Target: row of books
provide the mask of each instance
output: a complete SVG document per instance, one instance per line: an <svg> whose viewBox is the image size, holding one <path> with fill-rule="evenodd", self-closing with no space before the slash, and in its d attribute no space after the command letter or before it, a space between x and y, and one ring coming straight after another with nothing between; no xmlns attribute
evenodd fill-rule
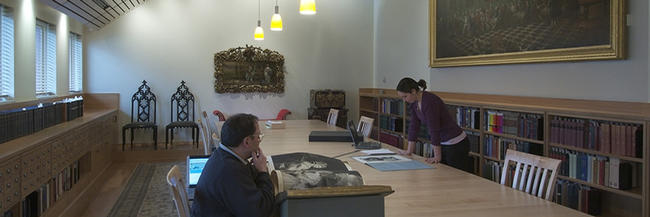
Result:
<svg viewBox="0 0 650 217"><path fill-rule="evenodd" d="M434 157L433 146L431 143L428 143L420 141L416 141L415 145L414 154L427 158Z"/></svg>
<svg viewBox="0 0 650 217"><path fill-rule="evenodd" d="M500 183L501 173L501 169L502 171L503 164L497 161L485 160L485 163L483 164L482 173L482 177L491 180L495 182Z"/></svg>
<svg viewBox="0 0 650 217"><path fill-rule="evenodd" d="M380 115L379 118L379 126L380 128L397 132L402 132L403 128L403 119L401 118L394 117L390 116Z"/></svg>
<svg viewBox="0 0 650 217"><path fill-rule="evenodd" d="M544 127L542 115L536 114L529 114L516 112L502 111L487 111L485 119L486 119L486 130L489 132L502 133L504 134L515 135L519 137L539 140L543 140L543 129Z"/></svg>
<svg viewBox="0 0 650 217"><path fill-rule="evenodd" d="M60 200L64 192L69 191L73 185L77 183L80 177L79 170L79 161L76 161L65 168L37 190L28 195L21 203L22 217L36 217L40 216L47 211L48 208L56 201Z"/></svg>
<svg viewBox="0 0 650 217"><path fill-rule="evenodd" d="M48 103L42 103L37 105L2 111L0 111L0 143L2 143L24 136L32 134L44 129L63 122L72 120L83 115L83 98L79 97L71 98L56 102Z"/></svg>
<svg viewBox="0 0 650 217"><path fill-rule="evenodd" d="M565 180L557 180L556 184L555 195L555 202L562 205L596 216L601 214L601 191L593 188L576 183Z"/></svg>
<svg viewBox="0 0 650 217"><path fill-rule="evenodd" d="M586 154L569 150L553 147L549 152L549 156L562 161L558 172L561 175L591 183L609 187L622 190L627 190L639 186L639 180L642 174L640 165L633 163L622 161L617 158Z"/></svg>
<svg viewBox="0 0 650 217"><path fill-rule="evenodd" d="M455 117L458 125L465 128L480 129L480 109L476 108L459 106L449 106L448 109L452 117Z"/></svg>
<svg viewBox="0 0 650 217"><path fill-rule="evenodd" d="M397 115L401 115L404 114L404 110L403 101L398 99L383 99L381 104L380 111L383 113L388 113Z"/></svg>
<svg viewBox="0 0 650 217"><path fill-rule="evenodd" d="M380 142L388 144L398 148L403 149L403 146L404 142L402 137L401 136L401 135L383 132L380 132L379 136L379 140Z"/></svg>
<svg viewBox="0 0 650 217"><path fill-rule="evenodd" d="M513 139L503 138L497 136L489 135L485 135L484 155L502 160L505 159L506 151L507 149L511 149L519 151L533 154L538 155L543 155L543 145L539 144L531 143Z"/></svg>
<svg viewBox="0 0 650 217"><path fill-rule="evenodd" d="M570 118L554 117L550 124L551 133L550 138L551 142L561 144L608 153L624 156L636 157L641 158L642 154L643 126L636 124L613 123L607 122L601 122L593 120L587 120Z"/></svg>

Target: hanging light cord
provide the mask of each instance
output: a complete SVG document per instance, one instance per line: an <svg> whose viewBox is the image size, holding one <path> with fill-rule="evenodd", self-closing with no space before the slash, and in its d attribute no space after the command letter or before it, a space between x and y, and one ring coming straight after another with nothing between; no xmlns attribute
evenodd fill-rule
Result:
<svg viewBox="0 0 650 217"><path fill-rule="evenodd" d="M261 5L260 7L261 2L260 4L261 0L258 0L258 22L260 19L260 9Z"/></svg>

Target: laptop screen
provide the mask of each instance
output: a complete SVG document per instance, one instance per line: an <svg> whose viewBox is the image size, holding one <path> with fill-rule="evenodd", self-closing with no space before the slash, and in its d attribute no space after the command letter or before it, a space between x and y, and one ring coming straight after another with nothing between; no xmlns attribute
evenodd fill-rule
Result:
<svg viewBox="0 0 650 217"><path fill-rule="evenodd" d="M187 165L188 165L187 174L188 185L189 187L193 187L197 184L203 169L208 160L210 156L209 155L205 156L201 155L202 156L188 156Z"/></svg>

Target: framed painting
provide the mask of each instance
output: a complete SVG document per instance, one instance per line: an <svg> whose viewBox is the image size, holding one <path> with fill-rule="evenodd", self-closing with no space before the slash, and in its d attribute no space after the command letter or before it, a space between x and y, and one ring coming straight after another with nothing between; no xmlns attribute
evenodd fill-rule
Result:
<svg viewBox="0 0 650 217"><path fill-rule="evenodd" d="M246 47L233 48L219 52L214 55L214 59L215 71L214 75L215 79L214 84L215 91L218 93L249 93L253 92L272 93L284 93L284 57L276 51L246 45Z"/></svg>
<svg viewBox="0 0 650 217"><path fill-rule="evenodd" d="M590 60L619 59L625 58L626 35L625 20L625 0L430 0L430 67L439 67L523 63Z"/></svg>

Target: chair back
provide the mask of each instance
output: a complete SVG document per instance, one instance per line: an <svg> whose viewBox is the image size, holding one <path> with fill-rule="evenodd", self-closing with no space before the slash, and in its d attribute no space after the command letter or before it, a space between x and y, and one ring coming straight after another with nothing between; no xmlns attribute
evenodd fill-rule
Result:
<svg viewBox="0 0 650 217"><path fill-rule="evenodd" d="M276 120L286 120L286 116L292 113L287 109L281 109L278 114L276 118Z"/></svg>
<svg viewBox="0 0 650 217"><path fill-rule="evenodd" d="M149 122L156 123L156 96L152 93L150 88L147 84L146 80L142 80L142 85L138 87L138 91L137 91L132 95L131 104L131 121L133 124L135 116L135 122ZM134 106L137 113L134 117Z"/></svg>
<svg viewBox="0 0 650 217"><path fill-rule="evenodd" d="M213 115L217 116L219 119L219 121L226 121L226 117L225 116L222 112L218 110L214 110L213 113Z"/></svg>
<svg viewBox="0 0 650 217"><path fill-rule="evenodd" d="M373 122L374 124L374 120L375 119L364 116L361 116L358 124L357 131L358 132L363 132L361 133L365 136L363 137L369 137L372 130Z"/></svg>
<svg viewBox="0 0 650 217"><path fill-rule="evenodd" d="M167 182L170 188L173 200L177 209L178 215L180 217L190 217L190 211L189 207L190 207L187 193L185 189L185 184L183 180L183 174L180 170L179 166L175 165L170 169L167 175Z"/></svg>
<svg viewBox="0 0 650 217"><path fill-rule="evenodd" d="M171 121L195 121L195 104L194 106L195 99L193 95L189 90L184 81L181 81L181 85L177 89L177 90L171 97L171 104L170 102L171 109L170 111ZM177 116L174 120L174 113Z"/></svg>
<svg viewBox="0 0 650 217"><path fill-rule="evenodd" d="M547 200L551 200L554 189L557 176L557 171L561 160L544 157L508 149L502 170L501 179L501 184L506 186L507 173L513 174L513 171L509 169L510 162L516 164L511 181L511 187Z"/></svg>
<svg viewBox="0 0 650 217"><path fill-rule="evenodd" d="M327 124L330 125L335 126L337 122L338 117L338 113L339 111L340 110L331 108L329 112L327 120Z"/></svg>
<svg viewBox="0 0 650 217"><path fill-rule="evenodd" d="M218 144L219 140L219 133L218 128L215 121L209 116L208 115L206 111L203 111L202 114L205 121L204 120L204 125L206 126L208 134L207 134L211 140L211 144Z"/></svg>
<svg viewBox="0 0 650 217"><path fill-rule="evenodd" d="M208 135L209 135L209 133L207 128L205 125L204 121L208 121L207 120L202 118L197 121L200 127L201 140L203 145L204 151L204 155L209 155L210 153L210 148L211 140Z"/></svg>

